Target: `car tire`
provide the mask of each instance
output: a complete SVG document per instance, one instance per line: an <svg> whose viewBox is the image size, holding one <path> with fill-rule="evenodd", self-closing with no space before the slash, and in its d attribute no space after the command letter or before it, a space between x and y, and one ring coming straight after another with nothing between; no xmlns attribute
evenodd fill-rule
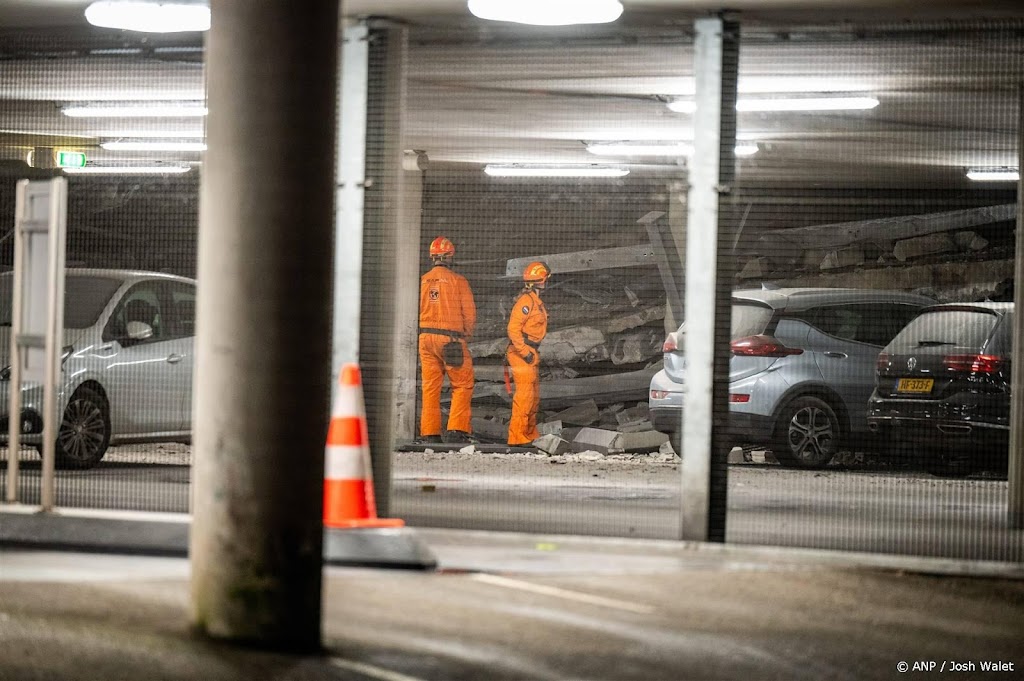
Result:
<svg viewBox="0 0 1024 681"><path fill-rule="evenodd" d="M65 469L87 469L96 466L102 459L108 449L111 431L108 403L103 396L94 390L86 387L81 387L71 396L59 425L56 447L56 466Z"/></svg>
<svg viewBox="0 0 1024 681"><path fill-rule="evenodd" d="M839 421L832 407L822 399L811 396L802 396L794 399L787 404L780 413L775 430L773 453L780 464L790 467L813 469L821 468L828 464L837 452L840 435Z"/></svg>
<svg viewBox="0 0 1024 681"><path fill-rule="evenodd" d="M669 442L677 458L682 459L682 435L681 431L675 431L670 433L669 434Z"/></svg>

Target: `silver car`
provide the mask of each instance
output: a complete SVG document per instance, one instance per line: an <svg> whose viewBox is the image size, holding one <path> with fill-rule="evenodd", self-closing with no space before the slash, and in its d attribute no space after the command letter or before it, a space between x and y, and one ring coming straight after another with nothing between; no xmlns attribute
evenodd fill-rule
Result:
<svg viewBox="0 0 1024 681"><path fill-rule="evenodd" d="M814 469L826 465L841 447L871 444L866 418L866 407L874 386L874 375L878 353L922 307L935 303L927 297L894 291L826 288L785 288L770 290L740 290L733 293L730 360L728 440L734 444L760 445L772 450L780 464ZM675 450L682 453L679 433L685 377L684 325L667 337L664 347L664 368L651 379L649 405L654 428L669 434Z"/></svg>
<svg viewBox="0 0 1024 681"><path fill-rule="evenodd" d="M57 465L66 468L89 468L99 463L110 445L139 442L186 442L190 441L193 350L196 285L193 279L151 272L93 269L67 269L65 284L64 329L61 379L58 396ZM7 440L10 369L9 365L12 276L8 273L0 275L0 356L5 367L0 375L0 429ZM26 382L22 387L21 441L40 448L43 419L42 387Z"/></svg>

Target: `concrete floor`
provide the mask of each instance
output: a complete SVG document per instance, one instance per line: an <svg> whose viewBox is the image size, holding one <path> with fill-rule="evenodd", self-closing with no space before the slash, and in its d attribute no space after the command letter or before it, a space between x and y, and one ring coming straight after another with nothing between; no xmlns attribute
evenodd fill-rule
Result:
<svg viewBox="0 0 1024 681"><path fill-rule="evenodd" d="M187 630L188 562L181 559L5 550L0 558L0 680L188 679L221 680L379 679L385 681L539 679L649 680L778 679L795 680L903 678L897 664L936 664L932 672L910 672L909 678L931 678L943 665L962 664L956 678L1019 678L1024 667L1024 570L1021 566L719 545L431 530L419 533L439 560L438 572L327 568L324 595L324 655L288 656L193 639ZM982 662L1005 662L1013 669L994 675L982 670Z"/></svg>

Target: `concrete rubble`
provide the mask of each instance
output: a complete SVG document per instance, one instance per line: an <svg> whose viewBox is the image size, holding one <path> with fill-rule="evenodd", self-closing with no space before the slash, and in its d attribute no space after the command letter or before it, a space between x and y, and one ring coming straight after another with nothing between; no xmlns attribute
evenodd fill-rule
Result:
<svg viewBox="0 0 1024 681"><path fill-rule="evenodd" d="M625 247L611 238L594 241L591 250L573 253L535 254L500 261L507 266L504 278L473 281L479 316L476 335L469 344L476 377L473 404L473 431L482 442L504 442L511 411L511 396L506 388L503 360L508 344L504 329L523 265L538 258L550 262L556 275L543 296L550 315L549 331L541 345L541 404L538 418L546 452L565 450L611 453L649 449L672 453L666 437L655 432L646 410L650 380L662 365L662 345L667 330L674 330L678 316L672 304L672 285L682 283L681 272L670 271L671 243L658 211L645 226L650 241ZM756 232L756 248L738 247L736 289L747 288L770 282L778 286L815 286L890 289L920 292L942 302L999 299L1011 291L1014 271L1011 230L1004 225L1016 215L1015 203L931 213ZM446 388L442 401L445 406L451 398Z"/></svg>

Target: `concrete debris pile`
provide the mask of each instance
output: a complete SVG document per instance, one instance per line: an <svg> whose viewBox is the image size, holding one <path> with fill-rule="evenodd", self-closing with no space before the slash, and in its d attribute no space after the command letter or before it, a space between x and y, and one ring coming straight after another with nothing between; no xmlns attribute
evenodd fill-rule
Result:
<svg viewBox="0 0 1024 681"><path fill-rule="evenodd" d="M541 409L549 412L591 402L598 409L625 402L646 400L651 377L660 369L664 339L665 295L656 273L641 275L634 269L627 274L609 271L563 275L543 294L550 316L549 330L541 345ZM500 411L507 420L512 398L506 388L503 362L508 343L505 330L511 288L517 284L503 281L505 288L481 288L476 294L480 319L475 340L469 344L475 370L474 413L480 413L495 405L502 405ZM481 423L479 430L491 437L508 424Z"/></svg>
<svg viewBox="0 0 1024 681"><path fill-rule="evenodd" d="M538 429L542 434L535 444L541 451L553 456L571 453L596 452L605 455L627 453L666 453L668 435L654 431L650 421L646 402L637 402L630 406L621 402L600 408L594 399L585 399L570 407L557 411L543 410L539 416ZM503 442L507 434L509 410L490 405L475 405L472 422L475 435L483 441Z"/></svg>
<svg viewBox="0 0 1024 681"><path fill-rule="evenodd" d="M1016 217L1016 203L974 208L769 231L761 234L752 246L744 247L737 278L740 287L755 282L771 281L779 286L819 286L897 289L930 295L941 302L961 302L1005 299L1014 277L1013 242L1013 222Z"/></svg>

